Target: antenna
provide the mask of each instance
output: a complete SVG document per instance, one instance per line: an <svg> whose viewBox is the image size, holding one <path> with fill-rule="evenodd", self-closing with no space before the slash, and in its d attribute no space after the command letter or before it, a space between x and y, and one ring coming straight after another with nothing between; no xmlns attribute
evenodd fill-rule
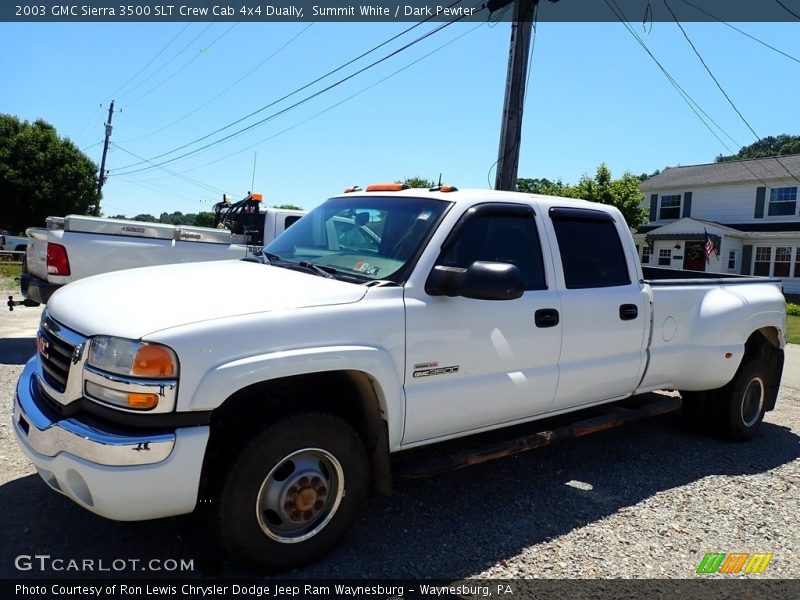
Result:
<svg viewBox="0 0 800 600"><path fill-rule="evenodd" d="M253 171L250 189L254 189L254 181L256 170L257 152L258 151L254 152L254 160Z"/></svg>
<svg viewBox="0 0 800 600"><path fill-rule="evenodd" d="M441 187L442 183L442 175L440 171L437 187Z"/></svg>

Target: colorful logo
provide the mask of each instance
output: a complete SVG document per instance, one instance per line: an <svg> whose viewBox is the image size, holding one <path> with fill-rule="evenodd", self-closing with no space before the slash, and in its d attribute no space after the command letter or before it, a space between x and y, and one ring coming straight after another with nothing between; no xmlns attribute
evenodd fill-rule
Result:
<svg viewBox="0 0 800 600"><path fill-rule="evenodd" d="M706 553L695 572L700 574L719 573L733 574L740 573L763 573L773 557L773 553Z"/></svg>

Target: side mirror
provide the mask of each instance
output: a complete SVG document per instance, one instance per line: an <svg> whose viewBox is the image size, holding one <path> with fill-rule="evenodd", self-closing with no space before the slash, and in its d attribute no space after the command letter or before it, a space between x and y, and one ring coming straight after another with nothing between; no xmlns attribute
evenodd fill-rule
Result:
<svg viewBox="0 0 800 600"><path fill-rule="evenodd" d="M518 267L512 264L484 261L476 261L466 269L442 266L435 266L426 283L425 289L428 294L434 296L443 295L451 297L458 296L482 300L512 300L522 296L525 288L523 276Z"/></svg>

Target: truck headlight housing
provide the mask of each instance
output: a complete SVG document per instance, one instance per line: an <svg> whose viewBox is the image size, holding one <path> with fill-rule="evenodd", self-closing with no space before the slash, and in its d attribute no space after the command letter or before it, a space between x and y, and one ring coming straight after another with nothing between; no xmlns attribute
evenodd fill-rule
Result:
<svg viewBox="0 0 800 600"><path fill-rule="evenodd" d="M89 349L88 364L97 369L118 375L148 378L176 378L178 373L178 364L176 355L171 349L163 345L104 336L99 336L92 339Z"/></svg>
<svg viewBox="0 0 800 600"><path fill-rule="evenodd" d="M84 375L84 391L88 399L131 412L145 411L162 413L172 411L175 406L178 378L178 360L174 351L160 344L103 336L91 339Z"/></svg>

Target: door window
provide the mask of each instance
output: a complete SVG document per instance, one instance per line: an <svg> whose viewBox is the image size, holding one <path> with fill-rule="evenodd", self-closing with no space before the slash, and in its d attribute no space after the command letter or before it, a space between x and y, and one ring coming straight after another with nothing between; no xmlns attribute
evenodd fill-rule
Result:
<svg viewBox="0 0 800 600"><path fill-rule="evenodd" d="M544 272L540 240L533 216L491 213L485 214L466 215L453 243L449 243L437 264L467 269L474 261L486 261L515 264L520 270L524 278L526 290L539 290L547 288Z"/></svg>
<svg viewBox="0 0 800 600"><path fill-rule="evenodd" d="M620 286L631 284L625 253L614 223L606 213L591 210L567 211L562 215L555 211L551 210L564 273L566 288L571 289Z"/></svg>

